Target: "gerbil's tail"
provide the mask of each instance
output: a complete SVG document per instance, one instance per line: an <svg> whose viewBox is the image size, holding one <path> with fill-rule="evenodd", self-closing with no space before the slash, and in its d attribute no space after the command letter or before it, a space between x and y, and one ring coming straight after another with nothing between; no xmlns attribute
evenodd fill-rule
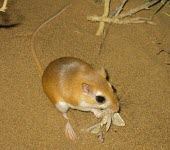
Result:
<svg viewBox="0 0 170 150"><path fill-rule="evenodd" d="M36 54L34 47L34 40L37 34L40 30L41 28L42 30L42 26L43 27L52 20L64 12L67 8L71 6L71 4L66 5L64 8L63 8L56 14L50 18L37 28L33 35L31 39L31 49L33 57L37 66L39 71L40 71L41 76L43 76L43 71L42 66Z"/></svg>

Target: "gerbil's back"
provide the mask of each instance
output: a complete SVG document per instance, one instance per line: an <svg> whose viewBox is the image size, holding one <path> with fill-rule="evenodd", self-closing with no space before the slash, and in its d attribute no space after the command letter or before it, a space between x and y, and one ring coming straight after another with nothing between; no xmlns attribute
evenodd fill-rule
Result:
<svg viewBox="0 0 170 150"><path fill-rule="evenodd" d="M71 83L72 85L74 81L75 83L73 84L76 84L77 83L79 79L77 79L77 78L80 74L92 71L93 69L89 64L79 59L72 57L63 57L58 59L57 59L50 63L44 72L43 77L43 84L44 90L49 90L55 87L55 88L59 88L55 90L60 90L64 88L65 90ZM60 92L62 91L57 91Z"/></svg>
<svg viewBox="0 0 170 150"><path fill-rule="evenodd" d="M47 80L48 77L50 80L53 78L56 80L60 80L62 77L62 79L64 78L69 79L67 78L72 78L73 75L74 77L77 73L87 71L87 72L93 69L89 64L79 59L72 57L64 57L57 59L50 63L44 72L43 77L44 80ZM55 78L57 77L58 79ZM61 78L58 78L59 77Z"/></svg>
<svg viewBox="0 0 170 150"><path fill-rule="evenodd" d="M42 80L44 91L49 98L52 102L54 104L58 103L57 102L57 99L62 99L64 98L67 102L67 99L75 99L80 95L80 91L77 89L82 89L80 88L81 86L82 78L84 78L84 74L85 74L94 70L89 64L83 61L76 58L70 57L64 57L57 59L50 63L44 72Z"/></svg>

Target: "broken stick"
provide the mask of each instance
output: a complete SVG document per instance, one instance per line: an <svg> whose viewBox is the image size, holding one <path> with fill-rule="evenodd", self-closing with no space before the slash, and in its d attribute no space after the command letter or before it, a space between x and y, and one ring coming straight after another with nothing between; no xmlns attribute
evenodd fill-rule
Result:
<svg viewBox="0 0 170 150"><path fill-rule="evenodd" d="M7 9L6 5L7 7L7 0L4 0L2 7L1 6L0 11L5 12L6 8Z"/></svg>
<svg viewBox="0 0 170 150"><path fill-rule="evenodd" d="M105 0L104 11L104 15L103 13L102 17L108 17L109 13L109 10L110 0ZM105 22L101 21L99 27L99 28L96 34L97 36L103 34Z"/></svg>
<svg viewBox="0 0 170 150"><path fill-rule="evenodd" d="M140 17L124 19L125 18L129 16L131 16L136 13L142 10L145 10L161 1L162 0L153 0L139 6L130 10L127 12L120 14L120 13L123 9L125 5L128 0L124 0L121 5L119 9L115 15L114 17L109 17L109 8L110 0L105 0L105 7L104 14L101 16L89 16L88 15L87 20L93 21L100 22L100 26L98 30L96 35L101 35L103 33L104 27L104 23L108 23L121 24L140 23L144 23L153 24L155 23L151 22L151 19L147 18L144 18Z"/></svg>

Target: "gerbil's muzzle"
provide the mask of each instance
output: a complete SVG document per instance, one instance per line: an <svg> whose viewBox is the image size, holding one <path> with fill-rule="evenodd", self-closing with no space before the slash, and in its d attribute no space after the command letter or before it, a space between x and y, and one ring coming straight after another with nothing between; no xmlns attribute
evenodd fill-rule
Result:
<svg viewBox="0 0 170 150"><path fill-rule="evenodd" d="M117 103L115 104L113 104L108 107L108 108L114 112L118 112L119 110L119 104Z"/></svg>

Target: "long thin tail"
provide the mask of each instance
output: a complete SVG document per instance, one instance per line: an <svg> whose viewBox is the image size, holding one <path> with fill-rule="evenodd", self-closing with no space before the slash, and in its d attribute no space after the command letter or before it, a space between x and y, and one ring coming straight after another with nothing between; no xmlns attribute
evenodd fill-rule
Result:
<svg viewBox="0 0 170 150"><path fill-rule="evenodd" d="M34 40L37 34L40 30L41 29L48 23L52 20L57 17L64 12L67 8L71 6L71 4L69 4L67 5L58 12L58 13L51 17L37 28L33 35L31 39L31 48L32 54L36 64L41 75L42 78L43 74L43 71L42 66L38 58L34 48Z"/></svg>

